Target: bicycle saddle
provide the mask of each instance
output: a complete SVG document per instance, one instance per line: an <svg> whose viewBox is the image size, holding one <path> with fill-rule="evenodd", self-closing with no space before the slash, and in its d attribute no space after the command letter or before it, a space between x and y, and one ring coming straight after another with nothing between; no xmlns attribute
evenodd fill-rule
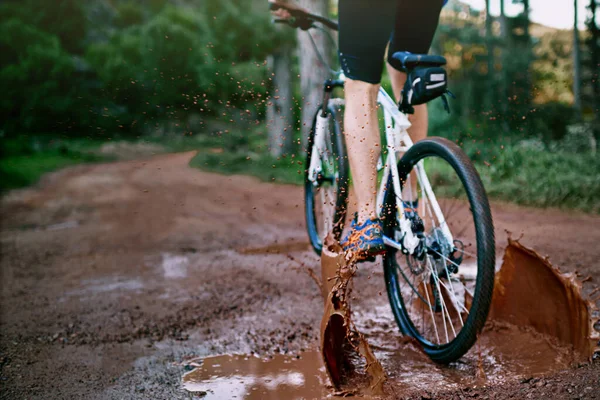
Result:
<svg viewBox="0 0 600 400"><path fill-rule="evenodd" d="M404 71L410 70L418 66L425 67L429 67L442 66L446 64L446 60L443 56L435 55L415 54L405 51L394 53L389 60L391 65L396 69Z"/></svg>

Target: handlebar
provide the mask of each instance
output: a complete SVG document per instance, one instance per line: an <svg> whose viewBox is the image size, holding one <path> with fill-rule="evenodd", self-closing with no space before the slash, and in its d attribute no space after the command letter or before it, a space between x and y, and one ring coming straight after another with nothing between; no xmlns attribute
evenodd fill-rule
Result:
<svg viewBox="0 0 600 400"><path fill-rule="evenodd" d="M275 19L274 23L285 23L295 28L299 28L306 31L307 30L314 27L314 23L319 23L326 27L336 31L338 30L338 24L331 20L321 16L313 14L293 4L273 0L269 0L269 6L270 10L275 11L281 9L286 10L291 15L291 19Z"/></svg>

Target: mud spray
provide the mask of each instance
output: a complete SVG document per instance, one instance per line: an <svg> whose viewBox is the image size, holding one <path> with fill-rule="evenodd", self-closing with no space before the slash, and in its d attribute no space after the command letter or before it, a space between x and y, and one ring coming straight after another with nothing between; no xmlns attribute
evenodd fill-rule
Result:
<svg viewBox="0 0 600 400"><path fill-rule="evenodd" d="M402 388L441 389L456 386L482 383L492 385L519 378L544 375L590 361L595 352L600 351L598 311L592 302L584 299L581 282L575 274L564 274L534 251L509 238L501 269L497 275L488 323L474 348L456 365L442 368L430 362L411 340L398 340L397 331L363 324L361 333L353 322L350 304L353 277L357 268L356 263L345 259L338 245L327 239L321 262L321 279L311 275L320 284L324 302L319 351L308 352L295 356L278 355L267 360L244 355L226 355L199 360L194 370L184 375L183 384L186 389L204 399L214 398L265 399L323 398L331 395L373 397L401 394ZM390 375L389 379L365 337L374 343Z"/></svg>

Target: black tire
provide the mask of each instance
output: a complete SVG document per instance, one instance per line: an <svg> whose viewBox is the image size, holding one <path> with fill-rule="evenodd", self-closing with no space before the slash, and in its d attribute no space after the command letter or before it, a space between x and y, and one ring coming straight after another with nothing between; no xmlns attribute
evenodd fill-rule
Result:
<svg viewBox="0 0 600 400"><path fill-rule="evenodd" d="M464 355L474 344L486 321L492 298L495 269L495 244L493 223L488 200L478 173L466 155L454 142L441 138L428 138L417 143L407 151L398 163L398 167L401 184L405 185L410 173L418 162L426 158L437 157L438 159L429 162L447 167L447 162L456 175L456 186L462 185L468 201L462 199L460 204L464 205L463 213L473 217L474 228L470 234L476 242L476 253L472 250L472 255L466 257L477 257L471 266L471 271L476 271L476 275L471 278L469 285L475 285L475 291L462 291L464 301L460 304L467 313L466 320L461 319L462 329L444 343L436 343L423 336L428 318L435 325L439 295L434 296L433 275L437 267L433 267L428 258L422 265L429 265L431 270L424 274L419 285L413 277L412 285L404 270L415 275L424 273L409 263L408 257L392 247L388 247L384 257L384 273L388 295L393 313L401 332L416 339L421 345L424 351L433 361L445 364L455 361ZM390 179L386 192L384 207L384 213L396 216L396 198ZM431 316L420 317L422 330L418 329L418 313L414 311L419 301L427 305ZM386 235L390 237L395 233L396 218L384 218ZM454 289L456 282L467 288L466 280L455 279L451 281L446 267L446 283ZM449 266L449 260L439 257L437 261ZM405 302L405 298L410 292L407 287L416 292ZM445 278L442 274L435 272L438 282ZM406 259L406 267L401 267L398 260ZM417 294L426 292L427 302ZM433 302L429 300L430 296L426 291L428 286L432 295ZM446 298L450 296L450 290L446 286ZM447 310L448 319L452 325L452 318ZM462 246L462 257L467 253ZM447 173L453 174L450 169L446 168ZM452 245L456 252L456 241ZM453 306L451 311L460 309ZM427 308L421 304L422 310ZM433 336L431 328L428 332ZM441 282L436 287L441 288ZM442 320L444 316L442 307Z"/></svg>
<svg viewBox="0 0 600 400"><path fill-rule="evenodd" d="M332 153L337 174L337 177L322 177L316 187L310 180L308 176L311 160L314 156L313 149L317 116L321 111L321 107L315 114L308 140L308 146L304 172L305 190L305 208L306 226L311 245L317 254L321 254L323 244L319 228L320 224L316 209L321 206L315 202L315 196L328 184L332 183L335 200L335 206L332 232L335 239L339 240L342 232L346 211L348 176L348 167L344 140L342 132L340 112L330 106L328 110L329 124L329 136L326 140L328 148Z"/></svg>

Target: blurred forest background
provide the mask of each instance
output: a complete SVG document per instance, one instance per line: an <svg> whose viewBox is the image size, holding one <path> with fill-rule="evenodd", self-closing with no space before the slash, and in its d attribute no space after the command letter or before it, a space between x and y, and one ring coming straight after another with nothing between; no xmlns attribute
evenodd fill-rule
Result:
<svg viewBox="0 0 600 400"><path fill-rule="evenodd" d="M130 157L130 153L199 150L192 166L227 173L247 173L272 182L302 183L303 140L321 95L320 89L327 72L312 51L308 35L272 24L266 0L5 0L0 3L0 117L0 178L2 191L35 183L42 173L70 164ZM439 99L430 104L430 133L456 140L475 161L491 198L535 206L555 206L600 213L600 157L597 152L600 138L600 42L598 0L568 0L577 10L577 1L587 3L586 30L560 30L532 23L529 19L529 0L486 0L500 4L500 16L474 10L457 0L451 0L444 10L432 52L447 57L451 89L458 98L450 103L452 113L446 114ZM336 18L337 1L301 0L297 2L311 11ZM332 43L323 32L317 31L314 37L334 66L338 64ZM504 16L504 1L521 3L522 12L515 16ZM384 76L383 85L389 87L389 80Z"/></svg>

